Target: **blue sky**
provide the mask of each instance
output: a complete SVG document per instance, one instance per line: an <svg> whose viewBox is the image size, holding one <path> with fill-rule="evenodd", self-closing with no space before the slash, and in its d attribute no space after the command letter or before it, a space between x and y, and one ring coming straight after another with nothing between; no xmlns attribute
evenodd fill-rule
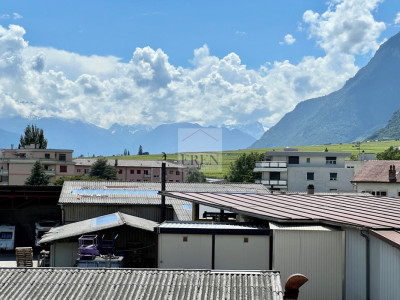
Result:
<svg viewBox="0 0 400 300"><path fill-rule="evenodd" d="M0 0L0 51L1 59L6 62L7 77L0 78L0 85L4 99L0 114L14 114L82 118L99 126L108 127L113 123L154 125L182 121L197 122L205 125L238 124L259 121L267 128L274 124L300 101L329 93L337 89L371 58L381 42L397 33L400 28L400 0L345 0L317 1L313 0L245 1L41 1ZM26 83L12 84L12 76L18 77Z"/></svg>

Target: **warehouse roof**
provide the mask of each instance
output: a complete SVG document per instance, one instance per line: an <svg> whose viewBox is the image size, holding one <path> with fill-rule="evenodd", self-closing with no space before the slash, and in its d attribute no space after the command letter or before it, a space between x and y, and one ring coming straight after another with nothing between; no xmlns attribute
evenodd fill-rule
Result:
<svg viewBox="0 0 400 300"><path fill-rule="evenodd" d="M391 165L395 165L396 170L400 170L400 161L396 160L376 160L372 161L368 161L364 166L354 177L351 181L354 182L370 182L385 183L389 183L389 170ZM398 175L398 171L396 171L396 177L398 181L400 178Z"/></svg>
<svg viewBox="0 0 400 300"><path fill-rule="evenodd" d="M186 166L175 163L167 162L163 161L141 160L132 160L112 159L108 159L108 164L113 166L120 167L131 167L154 168L161 168L163 162L167 163L166 164L166 168L179 168L183 169L188 167ZM76 166L90 166L98 160L96 159L75 159L74 158L73 163L74 161Z"/></svg>
<svg viewBox="0 0 400 300"><path fill-rule="evenodd" d="M315 223L315 222L335 225L357 227L364 227L374 229L391 229L395 228L400 229L400 201L394 198L384 197L363 196L321 195L310 195L264 194L229 194L205 193L165 192L165 195L183 200L197 203L237 213L277 222Z"/></svg>
<svg viewBox="0 0 400 300"><path fill-rule="evenodd" d="M120 212L115 213L90 219L69 224L53 228L44 235L40 241L41 244L52 242L58 240L81 235L102 230L121 226L122 225L128 225L128 226L149 231L154 231L154 228L158 226L158 223L145 219L125 214Z"/></svg>
<svg viewBox="0 0 400 300"><path fill-rule="evenodd" d="M371 230L370 233L374 236L386 242L399 249L400 249L400 232L396 230L381 230L377 231L375 230Z"/></svg>
<svg viewBox="0 0 400 300"><path fill-rule="evenodd" d="M261 299L283 299L283 295L279 272L273 271L252 272L232 271L186 270L128 269L89 269L67 268L2 268L0 272L0 294L3 299L85 299L181 299Z"/></svg>

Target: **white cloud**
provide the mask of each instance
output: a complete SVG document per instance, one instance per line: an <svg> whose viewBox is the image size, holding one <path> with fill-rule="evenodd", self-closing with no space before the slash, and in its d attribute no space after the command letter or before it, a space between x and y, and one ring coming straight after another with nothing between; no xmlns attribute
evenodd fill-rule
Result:
<svg viewBox="0 0 400 300"><path fill-rule="evenodd" d="M398 12L394 21L394 24L399 24L400 22L400 12Z"/></svg>
<svg viewBox="0 0 400 300"><path fill-rule="evenodd" d="M325 57L304 57L297 65L287 61L268 63L256 70L248 69L237 54L231 53L222 58L211 55L207 44L195 50L190 69L172 65L165 51L148 47L136 48L129 63L123 63L118 57L84 56L57 49L32 47L23 38L25 31L21 26L12 25L7 29L0 26L0 115L14 114L76 118L108 128L112 123L155 125L176 122L196 122L206 125L230 123L234 120L238 124L259 121L266 127L270 127L302 100L327 94L340 88L348 78L354 75L358 69L354 63L356 54L376 50L377 39L384 26L373 20L371 12L376 6L377 1L364 0L364 6L358 5L355 11L349 6L354 0L333 2L323 14L308 11L304 13L304 29L325 51ZM362 19L367 30L355 28Z"/></svg>
<svg viewBox="0 0 400 300"><path fill-rule="evenodd" d="M0 19L9 19L10 17L10 15L6 14L2 14L1 16L0 14Z"/></svg>
<svg viewBox="0 0 400 300"><path fill-rule="evenodd" d="M237 30L235 33L237 35L242 36L246 35L246 32Z"/></svg>
<svg viewBox="0 0 400 300"><path fill-rule="evenodd" d="M13 19L15 20L23 18L21 15L15 12L13 14Z"/></svg>
<svg viewBox="0 0 400 300"><path fill-rule="evenodd" d="M284 42L280 42L281 45L285 44L289 45L293 45L291 44L295 43L296 39L290 34L286 34L288 35L285 35L284 40Z"/></svg>

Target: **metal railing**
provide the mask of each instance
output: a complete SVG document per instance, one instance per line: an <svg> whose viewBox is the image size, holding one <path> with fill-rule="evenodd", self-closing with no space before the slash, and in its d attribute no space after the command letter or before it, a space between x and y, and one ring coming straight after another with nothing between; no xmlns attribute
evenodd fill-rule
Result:
<svg viewBox="0 0 400 300"><path fill-rule="evenodd" d="M260 162L256 162L255 165L256 168L287 168L287 162L283 161L262 161Z"/></svg>

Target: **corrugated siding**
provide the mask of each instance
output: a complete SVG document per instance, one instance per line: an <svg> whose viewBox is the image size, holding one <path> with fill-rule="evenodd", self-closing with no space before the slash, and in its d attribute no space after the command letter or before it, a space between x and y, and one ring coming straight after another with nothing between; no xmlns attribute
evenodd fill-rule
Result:
<svg viewBox="0 0 400 300"><path fill-rule="evenodd" d="M366 239L361 236L360 231L356 230L345 230L346 238L346 299L357 300L362 300L366 299Z"/></svg>
<svg viewBox="0 0 400 300"><path fill-rule="evenodd" d="M41 268L12 268L0 270L0 294L2 300L49 299L94 299L98 300L121 299L140 299L144 300L169 299L205 299L262 299L266 300L275 299L283 299L279 273L275 272L250 272L246 273L234 272L220 272L177 270L163 270L103 269L63 269Z"/></svg>
<svg viewBox="0 0 400 300"><path fill-rule="evenodd" d="M310 279L300 290L299 300L317 299L332 300L342 299L342 282L344 274L344 240L343 236L344 232L340 231L323 232L321 231L300 231L274 230L273 235L273 269L281 271L282 282L286 282L287 277L295 273L301 273Z"/></svg>
<svg viewBox="0 0 400 300"><path fill-rule="evenodd" d="M150 220L157 222L161 221L161 206L148 206L110 205L69 205L64 207L65 218L64 216L65 223L77 222L109 214L114 213L118 211L126 214L131 215ZM173 209L167 206L166 213L167 220L173 220Z"/></svg>
<svg viewBox="0 0 400 300"><path fill-rule="evenodd" d="M371 300L382 300L399 299L400 291L400 250L377 238L370 236L371 244Z"/></svg>

